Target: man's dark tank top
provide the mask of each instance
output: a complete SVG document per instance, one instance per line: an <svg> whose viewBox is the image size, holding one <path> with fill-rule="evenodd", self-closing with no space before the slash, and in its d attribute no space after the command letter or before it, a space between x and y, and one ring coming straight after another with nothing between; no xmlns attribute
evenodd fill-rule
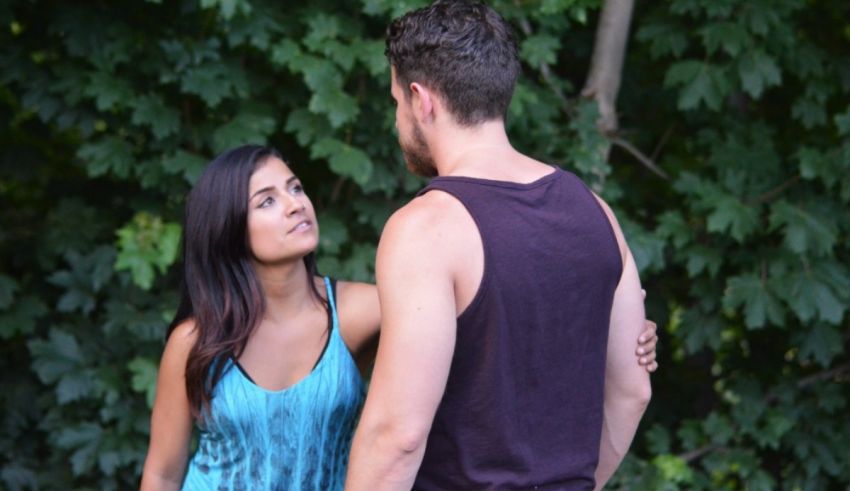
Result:
<svg viewBox="0 0 850 491"><path fill-rule="evenodd" d="M435 189L449 193L464 205L478 227L484 249L484 271L479 289L467 309L458 317L456 345L445 392L436 414L414 490L554 489L563 490L592 490L601 436L606 349L613 296L623 267L615 235L604 211L586 186L575 175L558 169L538 180L527 184L462 177L436 177L419 195Z"/></svg>

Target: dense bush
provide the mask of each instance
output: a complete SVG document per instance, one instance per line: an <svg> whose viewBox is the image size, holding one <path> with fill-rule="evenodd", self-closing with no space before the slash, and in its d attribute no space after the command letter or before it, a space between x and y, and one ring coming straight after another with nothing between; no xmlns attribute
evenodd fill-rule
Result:
<svg viewBox="0 0 850 491"><path fill-rule="evenodd" d="M9 0L0 5L0 347L3 409L0 437L0 481L5 489L125 489L136 485L146 449L149 409L166 325L176 306L177 256L183 198L205 163L220 150L246 142L271 143L280 149L302 178L321 215L320 269L342 278L371 279L377 238L387 216L424 183L406 174L396 145L382 35L388 19L422 2L382 0L316 0L309 3L237 0L72 2ZM850 421L844 416L848 408L850 272L850 6L841 0L681 0L637 2L619 102L620 132L603 137L595 128L596 106L578 96L591 56L600 0L493 1L494 6L518 27L525 70L509 113L509 131L519 149L577 172L605 196L618 212L642 271L651 316L661 323L661 372L654 377L654 399L628 460L612 486L628 489L845 489L850 483ZM658 164L665 178L647 169Z"/></svg>

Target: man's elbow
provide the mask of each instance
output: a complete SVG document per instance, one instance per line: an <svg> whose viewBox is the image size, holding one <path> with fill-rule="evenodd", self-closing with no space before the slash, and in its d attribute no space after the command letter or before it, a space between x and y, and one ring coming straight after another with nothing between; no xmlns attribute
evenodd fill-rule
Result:
<svg viewBox="0 0 850 491"><path fill-rule="evenodd" d="M648 377L628 390L628 398L633 405L643 413L648 406L652 396L652 391L651 384Z"/></svg>
<svg viewBox="0 0 850 491"><path fill-rule="evenodd" d="M388 421L376 421L371 424L361 421L364 432L364 443L368 447L401 457L414 454L422 449L426 444L429 428L425 426L409 421L392 422Z"/></svg>
<svg viewBox="0 0 850 491"><path fill-rule="evenodd" d="M428 430L424 425L412 425L408 424L403 426L396 425L392 428L388 428L383 432L384 438L384 443L390 447L394 452L404 456L416 454L424 448L427 442Z"/></svg>
<svg viewBox="0 0 850 491"><path fill-rule="evenodd" d="M620 383L614 385L610 394L611 398L620 401L620 404L625 404L632 408L632 412L638 412L641 414L645 411L652 397L652 389L648 376L637 381L633 381L627 384Z"/></svg>

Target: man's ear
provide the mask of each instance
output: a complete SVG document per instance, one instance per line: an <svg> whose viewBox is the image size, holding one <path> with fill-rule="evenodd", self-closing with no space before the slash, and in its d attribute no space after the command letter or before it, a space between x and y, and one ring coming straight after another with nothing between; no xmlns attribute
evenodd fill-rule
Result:
<svg viewBox="0 0 850 491"><path fill-rule="evenodd" d="M409 85L411 96L411 104L415 118L421 123L426 123L432 121L434 117L434 94L427 88L415 82Z"/></svg>

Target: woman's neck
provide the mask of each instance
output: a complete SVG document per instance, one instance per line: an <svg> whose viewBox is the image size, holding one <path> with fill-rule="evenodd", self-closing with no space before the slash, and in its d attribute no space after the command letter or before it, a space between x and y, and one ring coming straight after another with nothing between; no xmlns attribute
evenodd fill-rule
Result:
<svg viewBox="0 0 850 491"><path fill-rule="evenodd" d="M304 310L316 305L311 288L312 277L308 279L308 271L302 259L295 262L283 265L267 266L268 265L259 266L255 264L255 270L264 292L266 306L264 318L273 322L285 319L291 319Z"/></svg>

